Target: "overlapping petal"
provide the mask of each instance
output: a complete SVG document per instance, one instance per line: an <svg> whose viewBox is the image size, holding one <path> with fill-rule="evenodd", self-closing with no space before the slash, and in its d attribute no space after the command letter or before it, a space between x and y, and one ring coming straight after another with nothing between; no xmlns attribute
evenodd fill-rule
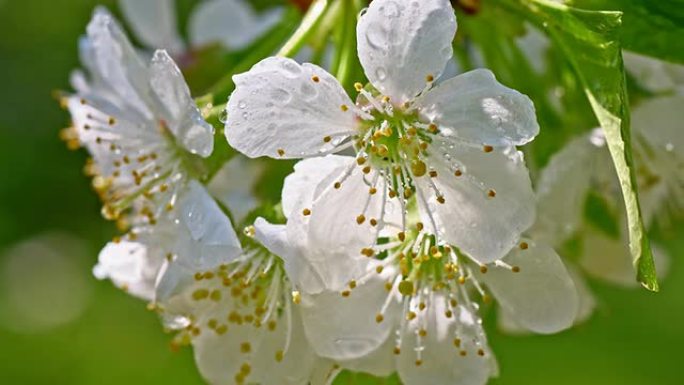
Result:
<svg viewBox="0 0 684 385"><path fill-rule="evenodd" d="M165 123L177 139L189 152L205 157L209 156L213 152L214 129L212 125L204 121L192 98L188 87L180 70L170 56L164 50L157 50L151 62L150 71L151 77L149 81L152 90L160 102L161 115L166 118Z"/></svg>

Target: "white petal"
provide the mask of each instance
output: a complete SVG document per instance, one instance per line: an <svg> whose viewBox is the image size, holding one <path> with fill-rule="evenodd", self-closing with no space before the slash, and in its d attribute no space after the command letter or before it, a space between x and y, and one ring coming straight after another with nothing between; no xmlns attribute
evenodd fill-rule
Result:
<svg viewBox="0 0 684 385"><path fill-rule="evenodd" d="M278 158L298 158L333 151L336 144L353 132L355 125L355 116L352 108L353 104L337 80L323 69L312 64L301 65L290 59L278 57L272 57L263 60L247 72L234 77L236 88L229 100L227 108L228 116L225 133L228 141L233 147L250 157L268 156ZM328 144L323 139L327 137L332 138ZM348 108L345 112L343 106Z"/></svg>
<svg viewBox="0 0 684 385"><path fill-rule="evenodd" d="M325 288L327 284L332 284L325 281L319 270L331 271L330 267L322 263L313 263L306 258L307 250L299 244L292 242L288 236L287 226L283 225L274 225L267 222L262 218L257 218L254 225L256 231L255 238L272 253L280 257L284 262L285 269L290 280L297 289L307 293L314 293L319 292Z"/></svg>
<svg viewBox="0 0 684 385"><path fill-rule="evenodd" d="M166 49L175 54L180 54L185 47L179 35L176 21L175 0L119 0L119 6L129 24L140 41L150 48L155 49Z"/></svg>
<svg viewBox="0 0 684 385"><path fill-rule="evenodd" d="M152 114L149 108L150 102L147 96L149 88L148 82L149 72L146 66L142 61L119 25L104 8L97 8L87 28L87 34L92 50L92 58L94 66L91 70L96 78L100 80L107 89L118 98L118 101L129 107L131 113L136 113L141 117L152 119Z"/></svg>
<svg viewBox="0 0 684 385"><path fill-rule="evenodd" d="M539 132L534 106L531 100L525 95L504 86L498 82L491 71L483 69L477 69L445 81L422 96L416 101L416 105L423 117L438 125L443 135L449 136L457 140L478 145L505 146L520 145L530 142Z"/></svg>
<svg viewBox="0 0 684 385"><path fill-rule="evenodd" d="M394 351L396 343L394 338L387 338L384 344L373 351L359 358L350 360L337 360L338 364L345 369L355 372L361 372L370 374L377 377L387 377L396 371L396 358ZM383 321L387 323L392 321Z"/></svg>
<svg viewBox="0 0 684 385"><path fill-rule="evenodd" d="M360 284L354 289L348 297L343 297L339 291L326 291L316 295L306 295L302 297L301 310L306 334L316 353L324 357L339 360L348 360L363 357L383 345L390 336L393 330L393 322L398 315L400 308L396 298L392 298L385 314L385 320L378 324L375 319L390 295L395 295L386 291L385 286L386 280L392 273L391 269L386 268L382 275L373 273L367 281Z"/></svg>
<svg viewBox="0 0 684 385"><path fill-rule="evenodd" d="M357 39L359 58L369 80L380 92L391 97L397 103L402 103L413 98L426 88L428 76L439 78L453 53L452 42L457 26L453 8L448 0L422 0L418 1L376 0L370 4L366 13L360 17L357 27Z"/></svg>
<svg viewBox="0 0 684 385"><path fill-rule="evenodd" d="M285 178L282 194L282 205L284 214L288 219L293 215L301 214L302 210L306 208L311 208L317 186L334 171L349 164L353 159L343 156L329 155L322 158L312 158L303 160L295 164L293 173L289 175Z"/></svg>
<svg viewBox="0 0 684 385"><path fill-rule="evenodd" d="M317 196L312 204L309 226L309 237L310 247L319 252L329 252L352 255L360 255L361 249L374 245L379 235L379 228L383 227L383 215L387 199L385 193L385 179L374 170L365 175L360 167L355 164L355 158L347 156L347 164L339 167L330 174L329 178L322 181L316 189ZM376 181L375 186L378 192L370 195L368 181ZM373 227L371 223L371 219L376 219L379 223ZM361 224L357 223L361 214L365 219ZM334 187L337 182L341 183L338 189ZM352 172L349 176L345 178L347 172Z"/></svg>
<svg viewBox="0 0 684 385"><path fill-rule="evenodd" d="M269 10L262 15L257 15L246 1L234 0L211 0L200 3L192 14L189 21L189 30L190 40L193 46L197 47L213 43L220 43L230 49L240 49L245 47L272 27L279 19L282 13L282 9Z"/></svg>
<svg viewBox="0 0 684 385"><path fill-rule="evenodd" d="M155 284L159 270L163 261L163 255L141 243L122 241L118 243L111 242L106 245L99 254L98 263L93 270L94 275L99 279L110 279L116 286L124 288L128 293L145 300L151 301L154 297Z"/></svg>
<svg viewBox="0 0 684 385"><path fill-rule="evenodd" d="M482 347L486 355L482 357L478 355L477 351L480 347L475 344L475 339L479 339L483 333L480 326L473 320L477 319L463 307L457 308L458 321L455 316L449 319L444 316L445 309L443 297L435 295L431 300L424 316L426 321L422 324L418 321L420 317L408 323L406 330L402 330L402 344L397 363L398 373L404 385L484 385L492 374L493 357L486 346ZM415 365L419 355L415 349L419 346L424 347L420 354L421 365ZM426 337L419 337L418 332L423 327L427 332ZM454 344L454 338L459 338L461 341L459 349ZM460 356L460 350L467 351L467 356ZM421 338L420 344L416 341Z"/></svg>
<svg viewBox="0 0 684 385"><path fill-rule="evenodd" d="M164 116L168 119L165 123L180 143L190 152L205 157L209 156L213 150L214 129L212 125L203 120L200 112L191 96L187 85L180 70L166 51L156 50L151 63L151 88L161 103L161 109L165 112Z"/></svg>
<svg viewBox="0 0 684 385"><path fill-rule="evenodd" d="M530 180L521 154L514 152L506 155L496 150L486 154L483 150L455 144L451 148L438 144L436 151L429 159L429 166L437 170L438 176L432 179L444 198L444 204L438 203L426 177L415 179L423 194L431 194L430 203L426 206L421 204L421 212L426 226L432 227L432 219L427 216L427 212L431 212L439 232L446 241L459 248L481 263L487 263L502 258L517 242L522 232L532 225L535 215L535 202ZM461 172L460 176L455 176L456 168Z"/></svg>
<svg viewBox="0 0 684 385"><path fill-rule="evenodd" d="M262 340L252 362L253 370L250 380L263 385L309 385L309 381L316 363L316 358L304 334L301 317L298 310L293 308L292 317L292 323L290 339L290 344L284 353L282 361L278 362L275 358L277 352L283 350L286 342L287 330L285 323L281 321L273 334L265 336Z"/></svg>
<svg viewBox="0 0 684 385"><path fill-rule="evenodd" d="M241 254L241 247L236 235L228 218L200 183L192 180L188 186L187 191L179 204L179 219L181 226L185 231L179 231L176 249L179 250L178 262L198 270L206 270L214 268L223 263L231 262Z"/></svg>
<svg viewBox="0 0 684 385"><path fill-rule="evenodd" d="M537 184L537 220L531 231L537 241L544 242L557 247L576 231L583 221L584 207L593 174L592 170L598 167L613 167L609 164L596 164L601 160L600 153L606 150L597 147L590 143L590 138L584 135L569 143L552 157L548 164L542 171Z"/></svg>
<svg viewBox="0 0 684 385"><path fill-rule="evenodd" d="M519 325L537 333L553 333L567 328L572 325L578 310L578 293L565 267L559 257L552 248L541 244L534 244L528 241L528 249L516 248L503 260L510 265L519 267L520 271L516 273L502 267L492 266L488 273L479 275L492 292L503 308L512 315Z"/></svg>
<svg viewBox="0 0 684 385"><path fill-rule="evenodd" d="M330 360L324 359L319 359L313 370L309 385L331 385L341 370L337 364Z"/></svg>
<svg viewBox="0 0 684 385"><path fill-rule="evenodd" d="M256 162L249 161L244 157L240 155L236 155L221 168L212 178L207 187L212 196L224 205L228 207L236 223L240 223L250 211L256 208L258 202L252 191L264 169L263 165Z"/></svg>
<svg viewBox="0 0 684 385"><path fill-rule="evenodd" d="M578 269L576 266L566 263L566 267L577 290L579 303L577 313L575 317L574 324L582 323L589 319L593 313L596 306L596 300L582 273Z"/></svg>

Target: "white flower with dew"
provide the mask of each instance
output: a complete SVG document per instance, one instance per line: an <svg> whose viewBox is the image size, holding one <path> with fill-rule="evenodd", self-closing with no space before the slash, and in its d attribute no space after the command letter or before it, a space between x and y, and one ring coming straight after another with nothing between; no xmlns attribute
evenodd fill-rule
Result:
<svg viewBox="0 0 684 385"><path fill-rule="evenodd" d="M344 164L344 157L331 155L327 158L314 158L301 161L286 180L283 192L283 210L288 219L287 225L268 225L261 222L257 228L257 237L265 233L279 242L263 242L267 247L284 258L285 265L302 297L301 308L306 335L318 355L335 360L345 367L383 376L397 370L404 384L441 383L482 384L497 373L496 362L488 347L479 313L482 303L488 303L494 298L526 329L542 333L553 333L570 326L577 312L578 302L576 290L562 262L551 248L524 239L504 258L485 265L465 255L457 248L440 242L418 218L415 207L411 208L409 228L398 235L384 235L361 255L351 250L345 255L335 245L337 239L318 239L313 236L313 220L299 213L322 193L316 189L331 163ZM364 179L361 174L348 177L350 185Z"/></svg>
<svg viewBox="0 0 684 385"><path fill-rule="evenodd" d="M80 45L81 59L89 75L76 71L71 80L78 93L67 98L67 104L73 120L73 127L63 133L67 141L80 143L89 151L93 159L88 168L95 177L93 182L104 203L103 214L113 220L131 208L136 217L132 221L154 224L159 216L174 207L188 178L202 176L201 158L209 156L213 149L214 128L203 119L177 66L165 51L157 51L149 63L144 62L133 48L120 27L106 10L99 8L95 12Z"/></svg>
<svg viewBox="0 0 684 385"><path fill-rule="evenodd" d="M137 297L152 302L164 301L191 283L196 272L218 268L221 264L231 262L241 255L242 251L240 244L229 220L206 190L199 182L190 181L181 195L177 210L166 214L155 225L145 224L135 226L125 237L118 237L106 245L100 253L98 263L93 270L95 276L100 279L108 278L117 286Z"/></svg>
<svg viewBox="0 0 684 385"><path fill-rule="evenodd" d="M456 30L454 11L447 0L412 1L376 0L360 18L357 28L359 57L373 89L367 90L358 83L359 101L355 105L334 77L319 67L279 57L266 58L246 73L234 77L236 88L227 105L226 137L232 146L250 157L299 158L319 157L353 147L357 158L346 158L343 166L334 168L318 189L323 192L304 213L311 216L314 239L336 237L342 247L367 247L375 241L379 232L393 219L399 230L405 229L407 221L404 214L408 205L417 203L427 226L442 239L484 263L500 259L519 242L520 234L532 224L534 217L534 197L522 155L514 147L532 141L539 129L533 105L529 98L498 83L491 72L477 69L433 86L452 54L451 43ZM388 204L397 209L388 213Z"/></svg>
<svg viewBox="0 0 684 385"><path fill-rule="evenodd" d="M198 48L214 43L220 43L228 49L242 49L262 35L277 22L282 14L282 9L279 7L265 12L261 15L256 13L248 2L241 0L206 0L199 3L192 12L188 24L188 32L190 48ZM178 30L175 0L119 0L119 5L126 19L134 32L141 42L151 49L165 49L175 56L181 55L189 50Z"/></svg>
<svg viewBox="0 0 684 385"><path fill-rule="evenodd" d="M291 282L280 258L251 238L264 220L258 220L254 227L249 227L244 231L248 236L241 256L216 268L196 271L194 281L181 291L159 303L159 309L172 326L182 327L173 342L178 345L193 344L197 365L204 378L211 384L259 383L265 385L279 385L284 384L301 385L329 383L336 373L330 361L316 357L304 334L300 308L296 304L302 299ZM261 233L260 239L270 243L276 241Z"/></svg>

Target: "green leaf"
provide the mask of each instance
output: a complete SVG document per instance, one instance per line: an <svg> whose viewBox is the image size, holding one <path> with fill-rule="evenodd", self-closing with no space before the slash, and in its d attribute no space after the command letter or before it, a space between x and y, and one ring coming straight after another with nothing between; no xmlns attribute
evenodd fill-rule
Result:
<svg viewBox="0 0 684 385"><path fill-rule="evenodd" d="M574 5L585 8L622 11L623 15L623 25L620 33L623 46L626 49L668 61L684 63L684 6L684 0L669 0L665 1L649 0L575 0Z"/></svg>
<svg viewBox="0 0 684 385"><path fill-rule="evenodd" d="M622 23L622 13L611 11L591 11L574 8L544 0L499 0L503 4L539 25L543 26L554 42L571 64L582 84L586 95L603 130L620 182L627 214L631 253L639 282L649 290L658 291L658 286L653 257L641 214L631 144L629 113L626 82L621 52L620 36Z"/></svg>

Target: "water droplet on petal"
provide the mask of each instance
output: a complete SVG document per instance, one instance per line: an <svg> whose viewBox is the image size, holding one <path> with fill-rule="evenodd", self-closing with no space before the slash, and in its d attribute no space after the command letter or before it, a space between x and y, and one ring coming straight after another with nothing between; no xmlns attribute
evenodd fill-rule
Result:
<svg viewBox="0 0 684 385"><path fill-rule="evenodd" d="M382 67L378 67L376 70L376 75L379 81L384 81L387 77L387 71Z"/></svg>

